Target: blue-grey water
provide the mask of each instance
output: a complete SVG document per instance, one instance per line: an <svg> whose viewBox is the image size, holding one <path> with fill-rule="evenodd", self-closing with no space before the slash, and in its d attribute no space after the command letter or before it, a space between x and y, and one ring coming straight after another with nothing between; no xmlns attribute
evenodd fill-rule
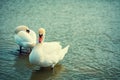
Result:
<svg viewBox="0 0 120 80"><path fill-rule="evenodd" d="M0 80L120 80L120 1L118 0L0 0ZM62 46L64 47L69 44L70 46L69 51L61 62L55 66L54 71L50 69L45 69L38 71L33 70L33 66L31 66L30 62L29 64L28 55L19 55L18 48L19 50L19 46L15 43L14 38L14 28L20 25L25 25L34 30L37 35L39 27L42 27L46 29L46 37L45 41L57 41L61 42Z"/></svg>

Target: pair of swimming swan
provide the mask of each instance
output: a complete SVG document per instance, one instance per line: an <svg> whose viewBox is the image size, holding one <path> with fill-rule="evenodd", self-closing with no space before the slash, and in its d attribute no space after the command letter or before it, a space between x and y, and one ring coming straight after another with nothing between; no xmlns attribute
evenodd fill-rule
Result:
<svg viewBox="0 0 120 80"><path fill-rule="evenodd" d="M62 49L62 47L59 42L43 42L45 37L45 29L41 28L39 30L39 36L38 40L39 42L40 43L36 44L37 43L36 39L36 35L35 32L28 28L29 27L23 26L18 26L15 30L15 37L14 35L16 43L20 46L20 51L21 53L21 49L22 47L33 48L29 56L29 60L31 64L33 64L37 65L41 67L46 67L51 66L53 68L59 61L63 59L68 50L69 46L69 45L66 47Z"/></svg>

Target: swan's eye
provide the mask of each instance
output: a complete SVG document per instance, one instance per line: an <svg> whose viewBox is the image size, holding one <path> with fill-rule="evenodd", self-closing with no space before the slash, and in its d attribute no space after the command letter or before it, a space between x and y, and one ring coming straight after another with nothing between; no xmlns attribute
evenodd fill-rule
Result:
<svg viewBox="0 0 120 80"><path fill-rule="evenodd" d="M26 32L29 33L31 31L27 29Z"/></svg>

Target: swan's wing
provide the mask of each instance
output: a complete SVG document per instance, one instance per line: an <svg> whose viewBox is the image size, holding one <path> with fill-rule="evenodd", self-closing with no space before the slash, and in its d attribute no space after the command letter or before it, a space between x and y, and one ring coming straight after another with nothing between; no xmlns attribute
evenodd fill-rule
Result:
<svg viewBox="0 0 120 80"><path fill-rule="evenodd" d="M43 49L42 47L43 52L42 50L43 54L45 53L47 58L51 60L50 61L54 62L54 63L58 62L58 61L63 59L68 50L69 46L69 45L62 49L61 47L63 47L61 45L57 43L56 44L53 42L49 42L51 43L44 44ZM54 44L53 45L53 43L54 43Z"/></svg>
<svg viewBox="0 0 120 80"><path fill-rule="evenodd" d="M32 39L29 34L24 31L20 31L19 33L14 35L15 40L17 44L21 45L21 46L26 43L33 43Z"/></svg>
<svg viewBox="0 0 120 80"><path fill-rule="evenodd" d="M57 63L59 60L59 56L58 56L62 46L58 43L60 42L46 42L42 44L39 48L41 51L43 55L46 55L44 57L47 62L52 63Z"/></svg>
<svg viewBox="0 0 120 80"><path fill-rule="evenodd" d="M17 35L20 37L23 42L32 42L32 39L30 35L28 35L30 34L24 31L20 31Z"/></svg>
<svg viewBox="0 0 120 80"><path fill-rule="evenodd" d="M44 42L42 46L44 52L45 50L45 53L49 53L47 54L51 53L51 54L56 51L60 50L62 47L59 42Z"/></svg>
<svg viewBox="0 0 120 80"><path fill-rule="evenodd" d="M56 48L54 49L59 48L61 49L62 47L60 44L60 42L45 42L44 41L43 46L51 47L52 49Z"/></svg>

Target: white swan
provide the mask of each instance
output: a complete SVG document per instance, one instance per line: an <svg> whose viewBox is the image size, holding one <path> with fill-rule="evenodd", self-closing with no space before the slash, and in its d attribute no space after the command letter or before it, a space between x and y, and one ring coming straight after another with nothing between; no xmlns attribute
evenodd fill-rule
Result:
<svg viewBox="0 0 120 80"><path fill-rule="evenodd" d="M29 56L29 60L31 64L33 64L37 65L41 67L47 67L51 66L53 68L59 61L63 59L63 58L67 52L69 47L69 45L63 49L62 50L62 46L58 43L60 42L43 42L45 35L45 30L42 28L40 28L39 31L39 43L34 47Z"/></svg>
<svg viewBox="0 0 120 80"><path fill-rule="evenodd" d="M24 26L18 26L15 30L15 36L14 34L15 41L20 47L20 54L21 52L22 47L27 48L33 48L36 44L36 36L35 32L31 30L26 26L22 25Z"/></svg>

